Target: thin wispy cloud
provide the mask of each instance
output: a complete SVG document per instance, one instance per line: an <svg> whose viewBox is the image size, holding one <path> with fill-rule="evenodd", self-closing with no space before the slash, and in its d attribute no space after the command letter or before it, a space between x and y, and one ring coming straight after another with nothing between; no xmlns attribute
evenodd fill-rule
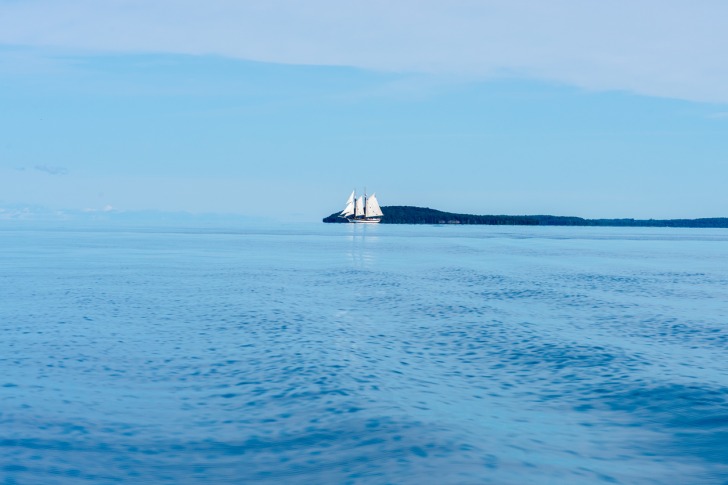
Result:
<svg viewBox="0 0 728 485"><path fill-rule="evenodd" d="M41 165L35 165L33 168L38 171L46 173L52 175L64 175L68 174L68 170L64 167L56 166L52 166L40 164Z"/></svg>
<svg viewBox="0 0 728 485"><path fill-rule="evenodd" d="M379 0L246 1L220 0L211 2L154 0L69 0L64 2L37 0L0 4L0 43L102 52L207 54L274 63L348 66L387 71L447 74L480 79L507 74L555 81L595 90L624 90L642 94L705 101L728 102L728 63L723 51L728 42L728 30L723 27L728 14L728 1L706 0L697 3L678 0L550 0L501 0L479 1L403 0L395 2Z"/></svg>

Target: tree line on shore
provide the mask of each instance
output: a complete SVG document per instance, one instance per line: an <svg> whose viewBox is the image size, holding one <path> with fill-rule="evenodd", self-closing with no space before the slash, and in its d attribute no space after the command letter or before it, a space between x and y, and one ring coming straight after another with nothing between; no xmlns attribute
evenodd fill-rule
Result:
<svg viewBox="0 0 728 485"><path fill-rule="evenodd" d="M588 219L570 216L532 215L515 216L509 215L483 215L461 214L445 212L428 208L409 206L385 206L381 208L384 214L381 224L458 224L481 225L580 226L651 227L681 227L704 228L728 228L728 218L674 219L633 219L629 218L611 219ZM346 223L347 220L338 216L338 212L322 219L326 223Z"/></svg>

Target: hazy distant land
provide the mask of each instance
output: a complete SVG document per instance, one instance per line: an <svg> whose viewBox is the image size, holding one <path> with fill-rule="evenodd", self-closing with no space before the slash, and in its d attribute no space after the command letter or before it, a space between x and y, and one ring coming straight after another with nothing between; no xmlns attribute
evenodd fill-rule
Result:
<svg viewBox="0 0 728 485"><path fill-rule="evenodd" d="M428 208L409 206L385 206L381 208L384 215L381 224L459 224L482 225L530 225L553 226L607 226L630 227L679 227L702 228L728 228L728 218L672 219L663 220L655 219L644 220L627 218L613 219L588 219L570 216L532 215L515 216L509 215L478 215L451 213ZM346 219L340 218L336 212L323 219L323 223L346 223Z"/></svg>

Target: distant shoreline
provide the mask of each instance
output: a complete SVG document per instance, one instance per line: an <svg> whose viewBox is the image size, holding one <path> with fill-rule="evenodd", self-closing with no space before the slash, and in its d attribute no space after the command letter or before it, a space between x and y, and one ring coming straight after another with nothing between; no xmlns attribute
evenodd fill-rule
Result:
<svg viewBox="0 0 728 485"><path fill-rule="evenodd" d="M629 218L613 219L590 219L568 216L534 215L513 216L509 215L478 215L451 213L428 208L409 206L383 206L382 210L384 214L381 224L454 224L477 225L514 225L545 226L640 227L674 227L697 228L728 228L728 218L670 219L633 219ZM347 223L346 219L340 218L336 212L323 219L323 223Z"/></svg>

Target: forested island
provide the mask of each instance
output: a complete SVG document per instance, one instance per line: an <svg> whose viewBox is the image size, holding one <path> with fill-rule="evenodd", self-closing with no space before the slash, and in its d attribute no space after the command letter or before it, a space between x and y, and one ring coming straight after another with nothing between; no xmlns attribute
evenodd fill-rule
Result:
<svg viewBox="0 0 728 485"><path fill-rule="evenodd" d="M500 215L477 215L452 213L426 208L410 206L385 206L381 208L384 214L381 224L459 224L482 225L581 226L653 227L723 228L728 228L728 218L672 219L663 220L653 219L644 220L627 218L619 219L586 219L578 217L543 215L526 215L522 216ZM338 217L338 212L322 219L324 223L347 223L346 219Z"/></svg>

